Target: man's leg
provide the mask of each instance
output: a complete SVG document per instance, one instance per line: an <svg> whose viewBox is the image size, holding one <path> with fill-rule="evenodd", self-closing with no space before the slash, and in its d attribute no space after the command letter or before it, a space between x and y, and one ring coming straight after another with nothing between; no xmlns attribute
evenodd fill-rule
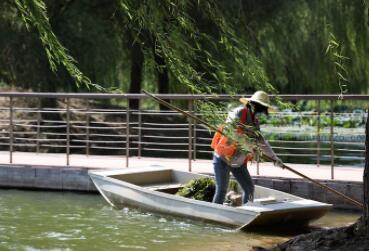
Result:
<svg viewBox="0 0 369 251"><path fill-rule="evenodd" d="M253 200L254 188L254 184L250 175L248 171L246 166L242 166L238 168L231 168L231 171L233 175L241 186L244 192L243 195L243 203L247 203L251 196Z"/></svg>
<svg viewBox="0 0 369 251"><path fill-rule="evenodd" d="M213 161L214 171L216 183L216 188L212 203L223 204L224 200L225 200L225 196L227 192L229 181L229 168L221 159L221 158L214 156Z"/></svg>

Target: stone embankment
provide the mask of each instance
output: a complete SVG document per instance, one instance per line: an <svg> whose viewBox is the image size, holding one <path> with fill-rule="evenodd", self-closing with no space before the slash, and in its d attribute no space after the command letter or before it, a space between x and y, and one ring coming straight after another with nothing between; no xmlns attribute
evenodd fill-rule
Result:
<svg viewBox="0 0 369 251"><path fill-rule="evenodd" d="M0 187L7 188L34 189L47 189L65 191L72 191L95 192L97 191L88 175L88 171L95 168L64 166L27 165L13 164L2 164L0 167ZM285 192L306 198L333 204L335 208L346 209L359 209L333 194L320 188L309 182L298 178L257 176L253 176L254 180L257 185L279 190ZM319 181L361 202L363 194L363 186L362 182L354 181L330 180L321 180Z"/></svg>
<svg viewBox="0 0 369 251"><path fill-rule="evenodd" d="M4 164L0 166L0 187L7 188L32 189L42 189L66 191L72 191L95 192L97 191L94 185L88 175L88 168L76 167L70 167L31 165L16 165Z"/></svg>
<svg viewBox="0 0 369 251"><path fill-rule="evenodd" d="M332 204L334 205L334 208L341 209L358 210L362 210L351 203L344 200L331 192L326 191L312 183L302 179L293 178L267 177L254 177L255 184L266 187L274 189L288 193L305 198L319 201ZM356 181L328 180L318 180L323 184L340 192L362 203L363 195L363 183Z"/></svg>

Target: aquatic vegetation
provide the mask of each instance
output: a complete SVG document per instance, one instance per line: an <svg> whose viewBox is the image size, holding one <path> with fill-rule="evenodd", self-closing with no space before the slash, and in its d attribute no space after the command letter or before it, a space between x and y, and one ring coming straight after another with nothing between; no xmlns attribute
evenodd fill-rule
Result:
<svg viewBox="0 0 369 251"><path fill-rule="evenodd" d="M265 116L260 116L259 119L260 124L263 124L277 126L292 126L290 125L299 126L307 125L312 126L318 126L318 115L306 115L295 112L289 114L278 114L272 115L268 118ZM364 126L365 122L365 117L363 113L355 112L349 113L335 114L333 120L333 125L336 127L351 128L355 128L359 126ZM331 126L331 118L329 113L322 113L320 116L320 127L327 127Z"/></svg>
<svg viewBox="0 0 369 251"><path fill-rule="evenodd" d="M215 183L214 179L208 177L204 177L204 178L193 179L177 192L177 195L188 198L192 198L192 199L204 201L211 202L215 192ZM230 180L229 189L229 190L233 191L237 193L239 191L237 182L233 180Z"/></svg>

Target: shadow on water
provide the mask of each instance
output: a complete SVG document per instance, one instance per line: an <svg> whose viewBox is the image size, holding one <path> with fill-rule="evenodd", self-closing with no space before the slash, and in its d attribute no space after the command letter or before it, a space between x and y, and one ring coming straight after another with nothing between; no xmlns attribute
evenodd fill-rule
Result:
<svg viewBox="0 0 369 251"><path fill-rule="evenodd" d="M316 220L311 222L307 225L295 225L297 224L288 225L288 224L258 227L254 227L245 231L249 232L253 232L262 235L276 236L277 235L283 237L289 237L298 235L303 234L311 233L311 232L325 229L346 226L348 226L355 223L360 216L362 212L356 210L352 210L334 209L322 217Z"/></svg>
<svg viewBox="0 0 369 251"><path fill-rule="evenodd" d="M249 229L241 231L247 233L248 233L252 232L256 234L267 236L275 236L277 235L281 237L287 237L294 236L302 234L306 234L314 231L324 229L319 227L311 226L307 225L303 226L290 225L287 225L283 226L273 226L253 227Z"/></svg>

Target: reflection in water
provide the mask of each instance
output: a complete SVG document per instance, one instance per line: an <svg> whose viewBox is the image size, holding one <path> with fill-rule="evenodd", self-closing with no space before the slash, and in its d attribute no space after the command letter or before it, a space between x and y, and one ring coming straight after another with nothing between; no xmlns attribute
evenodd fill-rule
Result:
<svg viewBox="0 0 369 251"><path fill-rule="evenodd" d="M236 232L231 229L198 221L143 212L135 209L125 208L121 210L116 210L109 206L99 195L55 192L44 192L9 190L0 190L0 250L161 250L247 250L253 246L262 246L267 247L286 240L293 235L310 230L286 231L278 231L266 229L261 229L251 232ZM338 212L333 212L311 225L318 228L342 226L353 222L358 218L358 214Z"/></svg>

